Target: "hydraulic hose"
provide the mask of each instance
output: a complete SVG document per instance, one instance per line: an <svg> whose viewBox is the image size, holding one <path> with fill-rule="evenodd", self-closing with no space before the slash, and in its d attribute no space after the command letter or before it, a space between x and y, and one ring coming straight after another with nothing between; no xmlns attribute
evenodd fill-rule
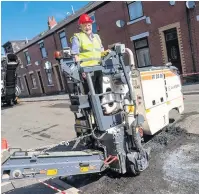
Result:
<svg viewBox="0 0 199 194"><path fill-rule="evenodd" d="M93 139L100 140L108 133L106 132L105 132L101 135L98 137L96 136L94 132L96 129L96 127L92 132L92 136L95 138Z"/></svg>
<svg viewBox="0 0 199 194"><path fill-rule="evenodd" d="M129 58L129 62L133 70L134 68L135 70L135 64L133 52L128 48L125 48L125 52L128 54Z"/></svg>
<svg viewBox="0 0 199 194"><path fill-rule="evenodd" d="M138 124L138 115L136 114L137 106L135 102L134 107L134 112L135 120L131 127L132 129L132 137L134 141L136 147L139 152L144 153L145 153L143 148L141 144L141 142L138 138L137 134L136 133L136 128Z"/></svg>
<svg viewBox="0 0 199 194"><path fill-rule="evenodd" d="M131 128L132 132L132 137L133 141L135 144L136 148L139 152L144 153L144 150L138 137L136 133L136 130L138 117L136 113L137 109L137 106L134 93L133 94L133 89L132 89L133 87L130 82L130 78L129 78L125 68L124 62L122 56L120 56L120 59L121 63L124 73L125 78L128 86L129 87L130 99L133 102L134 106L134 114L135 120L131 126L128 126ZM129 62L131 66L131 70L135 69L134 56L131 50L127 48L125 48L125 50L129 57Z"/></svg>
<svg viewBox="0 0 199 194"><path fill-rule="evenodd" d="M121 54L119 58L122 66L123 72L124 70L124 74L126 81L127 85L128 85L130 96L130 101L134 101L135 100L135 96L134 96L132 87L130 83L130 79L127 73L124 63L122 56Z"/></svg>

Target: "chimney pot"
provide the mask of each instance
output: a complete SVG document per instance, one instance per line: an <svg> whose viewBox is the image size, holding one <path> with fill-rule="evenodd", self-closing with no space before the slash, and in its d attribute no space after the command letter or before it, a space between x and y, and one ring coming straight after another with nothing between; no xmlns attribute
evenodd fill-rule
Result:
<svg viewBox="0 0 199 194"><path fill-rule="evenodd" d="M53 15L51 19L51 17L48 17L48 23L49 29L51 29L57 25L57 23Z"/></svg>

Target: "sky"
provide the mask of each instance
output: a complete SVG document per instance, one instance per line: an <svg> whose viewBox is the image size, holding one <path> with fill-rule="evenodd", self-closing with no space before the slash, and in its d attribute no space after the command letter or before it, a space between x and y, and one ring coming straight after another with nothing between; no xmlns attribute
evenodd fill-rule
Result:
<svg viewBox="0 0 199 194"><path fill-rule="evenodd" d="M10 40L18 40L31 39L40 33L48 29L47 21L49 16L54 16L57 22L61 21L67 16L67 12L72 12L71 4L76 12L78 10L82 7L88 3L88 1L6 1L1 1L1 8L1 45Z"/></svg>

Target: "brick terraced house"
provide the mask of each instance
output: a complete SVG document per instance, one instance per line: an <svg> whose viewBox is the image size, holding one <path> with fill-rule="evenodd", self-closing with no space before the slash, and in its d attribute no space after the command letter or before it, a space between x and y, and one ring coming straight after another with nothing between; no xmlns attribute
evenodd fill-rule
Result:
<svg viewBox="0 0 199 194"><path fill-rule="evenodd" d="M70 46L70 39L74 32L78 32L78 27L77 23L79 16L83 13L88 13L94 21L93 26L93 32L98 33L101 37L105 50L108 45L118 42L123 43L134 52L137 67L143 67L152 65L156 66L162 65L170 61L178 68L182 74L194 72L199 72L199 2L195 1L183 2L176 1L149 2L145 1L111 2L107 1L105 2L91 2L74 14L59 23L57 23L54 17L49 17L48 22L49 29L30 40L20 42L20 46L14 51L22 61L22 65L18 69L18 83L22 90L22 96L37 96L62 92L66 92L64 81L59 65L53 56L54 50L60 50L65 47ZM12 48L12 40L3 45L5 52L9 51L8 46Z"/></svg>

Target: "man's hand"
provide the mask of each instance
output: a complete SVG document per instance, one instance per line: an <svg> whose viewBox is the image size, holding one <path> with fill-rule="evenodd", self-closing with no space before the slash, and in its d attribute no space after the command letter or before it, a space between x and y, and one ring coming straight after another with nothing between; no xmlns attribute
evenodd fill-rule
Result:
<svg viewBox="0 0 199 194"><path fill-rule="evenodd" d="M80 60L79 61L79 57L80 56L76 55L73 57L75 58L75 62L79 62Z"/></svg>
<svg viewBox="0 0 199 194"><path fill-rule="evenodd" d="M101 57L104 57L108 55L108 54L112 51L108 49L102 52L101 53Z"/></svg>

